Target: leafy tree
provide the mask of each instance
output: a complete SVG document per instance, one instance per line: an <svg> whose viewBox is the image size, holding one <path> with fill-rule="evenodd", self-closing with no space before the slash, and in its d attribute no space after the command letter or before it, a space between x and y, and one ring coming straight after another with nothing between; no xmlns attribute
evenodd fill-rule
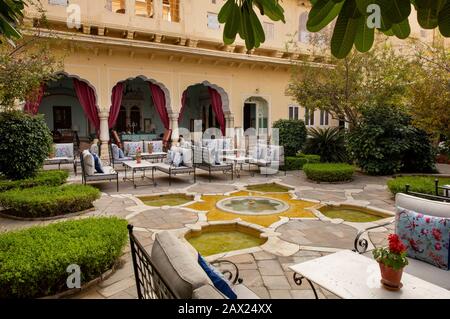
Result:
<svg viewBox="0 0 450 319"><path fill-rule="evenodd" d="M358 125L360 119L362 106L374 103L402 105L405 103L404 96L406 89L413 79L413 72L411 72L411 61L405 57L396 54L389 45L379 44L375 49L365 54L354 51L345 59L335 60L334 66L322 67L300 64L294 64L291 80L287 89L287 94L291 96L302 106L308 109L319 109L329 112L334 119L345 121L349 123L350 129Z"/></svg>
<svg viewBox="0 0 450 319"><path fill-rule="evenodd" d="M304 122L300 120L279 120L273 123L273 128L279 129L279 144L283 146L286 156L295 156L298 151L302 150L306 139L307 131Z"/></svg>
<svg viewBox="0 0 450 319"><path fill-rule="evenodd" d="M395 106L383 104L373 104L364 108L362 115L362 121L354 130L349 133L348 144L350 155L363 170L368 173L374 175L387 175L399 172L403 170L411 172L429 172L434 170L434 153L427 136L424 132L412 126L410 118L401 108Z"/></svg>
<svg viewBox="0 0 450 319"><path fill-rule="evenodd" d="M46 40L37 36L17 41L15 48L5 41L0 46L0 110L7 111L13 109L16 100L23 101L34 97L35 93L43 83L56 78L55 73L62 68L62 60L63 56L55 56L48 46L50 40Z"/></svg>
<svg viewBox="0 0 450 319"><path fill-rule="evenodd" d="M320 155L321 161L324 162L332 162L336 163L341 162L345 162L347 158L345 140L345 135L344 131L339 128L333 127L334 128L328 127L330 128L310 128L308 131L308 137L303 151L307 154L311 154Z"/></svg>
<svg viewBox="0 0 450 319"><path fill-rule="evenodd" d="M450 51L446 50L443 46L431 46L421 42L414 42L412 47L417 73L414 80L409 87L408 98L408 110L412 117L415 125L433 136L433 141L437 144L442 134L450 141Z"/></svg>

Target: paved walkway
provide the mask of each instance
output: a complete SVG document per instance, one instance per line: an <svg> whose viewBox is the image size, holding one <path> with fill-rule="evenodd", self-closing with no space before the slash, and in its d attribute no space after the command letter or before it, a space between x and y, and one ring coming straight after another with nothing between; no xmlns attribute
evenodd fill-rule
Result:
<svg viewBox="0 0 450 319"><path fill-rule="evenodd" d="M276 182L293 187L293 192L298 198L315 200L324 203L343 203L377 207L384 210L393 211L393 199L386 186L387 177L371 177L357 174L351 183L343 184L317 184L307 180L302 171L296 171L288 174L268 177L258 176L252 177L244 172L240 179L230 180L229 176L216 174L212 183L208 183L207 174L200 174L195 185L189 176L180 176L169 188L167 177L157 174L158 187L151 186L134 189L130 183L121 183L119 194L115 190L115 185L108 183L96 184L104 194L95 204L95 210L77 218L88 216L117 216L126 219L136 227L136 234L146 248L151 250L154 234L159 231L187 229L198 223L205 223L206 216L184 208L152 208L144 205L134 196L157 194L169 192L187 192L197 194L224 194L241 189L248 184ZM348 223L341 220L329 220L316 211L317 217L309 220L284 218L279 222L263 230L278 234L262 246L242 252L226 254L226 258L237 264L245 284L262 298L314 298L313 292L306 283L300 287L295 284L288 266L344 249L352 249L353 241L358 229L371 224L362 224ZM129 249L128 246L121 260L121 266L110 278L89 290L76 296L76 298L136 298L136 291ZM0 231L11 230L50 222L24 222L0 218ZM385 243L387 228L382 233L377 232L370 235L374 245L380 245ZM332 294L319 288L319 296L323 298L336 298ZM69 182L79 182L81 178L72 176Z"/></svg>

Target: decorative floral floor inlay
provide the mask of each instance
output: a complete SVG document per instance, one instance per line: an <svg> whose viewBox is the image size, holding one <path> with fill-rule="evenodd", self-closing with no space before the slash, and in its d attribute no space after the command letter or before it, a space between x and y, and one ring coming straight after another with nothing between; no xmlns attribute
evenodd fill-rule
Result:
<svg viewBox="0 0 450 319"><path fill-rule="evenodd" d="M185 207L199 211L207 211L207 217L208 221L224 221L233 220L239 218L244 221L251 223L260 225L264 227L268 227L274 223L279 221L281 217L296 218L315 218L316 216L311 212L305 209L316 206L316 203L294 199L290 193L260 193L245 191L239 191L228 195L201 195L201 201ZM285 202L289 207L285 212L268 215L245 215L226 212L217 208L216 203L223 199L233 197L244 197L247 196L253 196L267 198L271 198Z"/></svg>

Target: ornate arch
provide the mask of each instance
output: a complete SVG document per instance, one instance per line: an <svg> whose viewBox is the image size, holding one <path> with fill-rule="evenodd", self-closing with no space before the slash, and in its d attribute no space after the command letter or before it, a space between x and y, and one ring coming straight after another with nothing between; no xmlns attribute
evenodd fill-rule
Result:
<svg viewBox="0 0 450 319"><path fill-rule="evenodd" d="M139 78L140 79L146 82L149 82L160 87L164 94L166 102L166 107L168 114L172 113L171 102L170 92L166 86L162 83L152 78L148 78L147 76L143 75L140 75L136 76L130 77L124 80L117 82L114 86L118 84L119 83L123 83L125 82L134 80Z"/></svg>

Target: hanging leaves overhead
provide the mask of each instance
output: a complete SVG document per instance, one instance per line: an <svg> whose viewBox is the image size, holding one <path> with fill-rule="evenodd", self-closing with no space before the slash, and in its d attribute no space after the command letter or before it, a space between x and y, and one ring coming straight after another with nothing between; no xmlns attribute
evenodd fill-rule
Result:
<svg viewBox="0 0 450 319"><path fill-rule="evenodd" d="M412 31L408 20L411 13L412 6L416 9L418 22L421 27L425 29L431 29L438 28L443 36L450 37L450 0L311 0L312 8L309 14L307 25L308 32L318 32L324 28L335 19L337 19L333 34L331 41L331 51L334 56L338 58L342 58L346 57L354 46L359 52L367 52L372 48L374 41L374 34L375 28L371 28L368 22L376 11L368 10L368 7L373 4L378 5L380 15L379 20L381 24L377 29L385 34L389 36L395 36L400 39L407 39Z"/></svg>
<svg viewBox="0 0 450 319"><path fill-rule="evenodd" d="M307 23L307 29L311 32L319 32L332 22L336 20L331 43L331 53L338 58L345 58L354 46L359 52L368 52L372 47L374 42L376 29L389 36L395 36L401 40L410 37L411 29L408 18L411 14L412 6L417 12L417 18L421 27L425 29L433 29L438 28L443 36L450 37L450 0L310 0L312 7L310 11ZM265 40L264 30L255 12L265 15L274 21L285 21L283 8L278 0L227 0L219 14L219 22L225 24L223 39L225 44L232 44L238 35L244 40L248 50L259 47ZM369 5L378 5L380 26L376 28L370 26L367 22L372 19L374 11L368 10Z"/></svg>
<svg viewBox="0 0 450 319"><path fill-rule="evenodd" d="M16 25L23 17L23 11L25 3L21 0L0 0L0 34L2 34L8 39L17 39L21 38L20 32L16 29Z"/></svg>
<svg viewBox="0 0 450 319"><path fill-rule="evenodd" d="M285 23L284 10L277 0L227 0L220 12L218 16L219 23L225 24L223 35L223 40L225 44L233 44L238 34L245 41L246 47L249 50L259 47L265 40L265 35L264 30L255 10L259 11L260 15L265 15L274 21L281 21Z"/></svg>

